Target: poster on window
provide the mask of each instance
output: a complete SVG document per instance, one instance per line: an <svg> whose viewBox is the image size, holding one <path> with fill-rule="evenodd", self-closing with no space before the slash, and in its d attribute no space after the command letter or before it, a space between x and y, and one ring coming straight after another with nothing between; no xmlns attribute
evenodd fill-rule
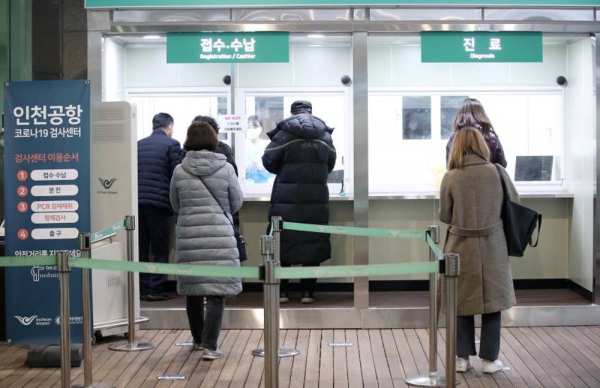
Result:
<svg viewBox="0 0 600 388"><path fill-rule="evenodd" d="M408 140L416 140L431 139L431 97L427 96L404 96L402 99L403 135L403 139Z"/></svg>
<svg viewBox="0 0 600 388"><path fill-rule="evenodd" d="M89 81L81 80L61 81L9 82L4 84L4 110L5 114L4 155L5 200L4 204L6 255L19 257L53 255L59 251L68 251L70 256L80 257L81 253L78 249L78 236L80 232L90 232L90 161L90 89ZM14 344L58 344L60 336L60 319L59 276L56 265L6 268L6 299L7 339ZM81 270L73 269L70 273L70 311L71 341L82 342L83 332L81 282Z"/></svg>
<svg viewBox="0 0 600 388"><path fill-rule="evenodd" d="M448 139L455 128L453 128L455 118L458 111L464 100L468 98L467 96L441 96L441 139Z"/></svg>

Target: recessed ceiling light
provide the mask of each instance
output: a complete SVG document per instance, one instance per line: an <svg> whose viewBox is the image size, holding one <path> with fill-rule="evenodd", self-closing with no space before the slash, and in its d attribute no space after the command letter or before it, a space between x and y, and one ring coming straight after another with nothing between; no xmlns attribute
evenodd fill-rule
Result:
<svg viewBox="0 0 600 388"><path fill-rule="evenodd" d="M144 39L153 40L161 39L161 36L157 35L146 35L142 38Z"/></svg>
<svg viewBox="0 0 600 388"><path fill-rule="evenodd" d="M310 34L306 37L310 38L315 39L323 39L326 37L322 34Z"/></svg>

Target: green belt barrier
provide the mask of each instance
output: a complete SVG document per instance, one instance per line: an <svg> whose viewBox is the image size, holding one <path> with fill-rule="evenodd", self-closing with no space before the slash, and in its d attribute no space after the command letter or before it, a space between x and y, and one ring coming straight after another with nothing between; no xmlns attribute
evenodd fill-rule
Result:
<svg viewBox="0 0 600 388"><path fill-rule="evenodd" d="M327 278L346 277L367 277L431 273L439 272L439 263L435 262L427 262L425 263L384 264L376 265L358 265L336 266L306 267L289 268L285 267L276 268L275 273L275 277L279 279Z"/></svg>
<svg viewBox="0 0 600 388"><path fill-rule="evenodd" d="M56 257L52 256L17 256L15 257L0 257L0 267L9 267L32 266L57 266L57 261Z"/></svg>
<svg viewBox="0 0 600 388"><path fill-rule="evenodd" d="M69 258L69 264L74 267L85 268L100 270L110 270L174 275L191 276L231 277L259 279L259 271L258 267L234 267L207 265L173 264L130 262L82 258Z"/></svg>
<svg viewBox="0 0 600 388"><path fill-rule="evenodd" d="M427 242L432 250L433 250L436 257L439 261L443 256L443 254L442 252L438 246L431 238L429 234L427 234Z"/></svg>
<svg viewBox="0 0 600 388"><path fill-rule="evenodd" d="M359 236L380 237L403 238L425 238L426 233L424 231L412 230L402 230L384 229L370 228L350 227L323 225L318 225L288 222L283 221L283 230L294 230L298 231L335 234L352 235Z"/></svg>
<svg viewBox="0 0 600 388"><path fill-rule="evenodd" d="M90 243L93 243L106 237L107 236L112 234L125 227L125 222L126 221L122 220L113 225L94 233L90 235Z"/></svg>

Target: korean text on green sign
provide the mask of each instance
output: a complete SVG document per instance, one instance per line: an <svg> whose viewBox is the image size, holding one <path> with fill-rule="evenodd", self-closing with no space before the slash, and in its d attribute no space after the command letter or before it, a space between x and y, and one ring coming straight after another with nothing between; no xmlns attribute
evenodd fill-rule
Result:
<svg viewBox="0 0 600 388"><path fill-rule="evenodd" d="M234 32L230 33L167 33L167 63L248 63L271 62L289 62L289 32Z"/></svg>
<svg viewBox="0 0 600 388"><path fill-rule="evenodd" d="M543 62L542 32L421 32L421 58L422 62L539 62Z"/></svg>

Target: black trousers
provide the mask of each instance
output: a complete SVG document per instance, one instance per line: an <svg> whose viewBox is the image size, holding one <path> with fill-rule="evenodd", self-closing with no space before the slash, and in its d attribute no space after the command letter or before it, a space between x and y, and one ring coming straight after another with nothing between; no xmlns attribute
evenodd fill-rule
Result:
<svg viewBox="0 0 600 388"><path fill-rule="evenodd" d="M152 253L153 261L157 263L168 263L169 259L170 228L173 217L170 211L151 206L139 206L138 226L139 232L139 262L149 262L150 251ZM167 281L167 275L140 273L140 292L142 295L155 294L160 294L165 291L164 287Z"/></svg>
<svg viewBox="0 0 600 388"><path fill-rule="evenodd" d="M220 333L225 305L225 297L221 296L206 296L206 313L204 307L204 296L186 296L186 310L188 317L190 329L194 343L202 345L204 349L216 350L218 339Z"/></svg>
<svg viewBox="0 0 600 388"><path fill-rule="evenodd" d="M312 296L315 292L317 280L316 278L312 279L300 279L300 284L301 292L306 292ZM289 279L281 279L280 288L281 293L288 293L290 289L289 284ZM291 264L281 264L281 267L291 267ZM306 266L319 266L319 264L312 264Z"/></svg>
<svg viewBox="0 0 600 388"><path fill-rule="evenodd" d="M481 358L493 361L498 359L500 348L501 326L501 312L493 312L495 313L482 314L482 319L479 356ZM463 358L468 358L468 356L477 354L475 344L475 331L474 316L457 316L457 356Z"/></svg>

